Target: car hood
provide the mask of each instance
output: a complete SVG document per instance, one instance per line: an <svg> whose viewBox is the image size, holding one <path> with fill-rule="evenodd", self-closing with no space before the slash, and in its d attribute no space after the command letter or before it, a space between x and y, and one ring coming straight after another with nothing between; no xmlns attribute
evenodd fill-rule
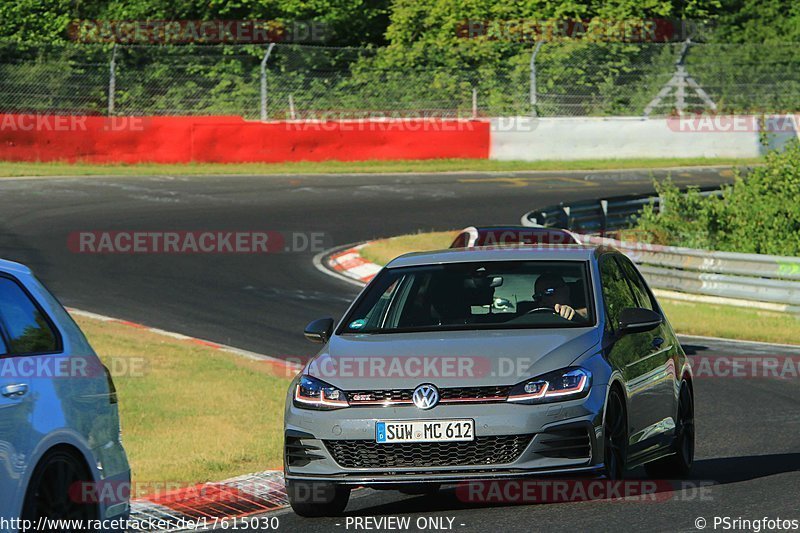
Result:
<svg viewBox="0 0 800 533"><path fill-rule="evenodd" d="M371 390L413 388L422 383L432 383L438 387L458 387L511 385L532 377L568 366L579 357L599 344L601 337L597 328L562 328L558 329L516 330L486 330L376 334L335 335L318 355L307 364L305 372L343 390Z"/></svg>

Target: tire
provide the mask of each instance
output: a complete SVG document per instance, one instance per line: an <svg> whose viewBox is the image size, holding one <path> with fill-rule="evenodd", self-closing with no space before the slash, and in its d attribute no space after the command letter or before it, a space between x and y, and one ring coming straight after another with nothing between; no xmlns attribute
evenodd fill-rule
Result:
<svg viewBox="0 0 800 533"><path fill-rule="evenodd" d="M346 507L350 496L350 488L331 483L321 482L307 482L287 480L286 485L287 494L291 507L297 515L304 517L319 517L340 515Z"/></svg>
<svg viewBox="0 0 800 533"><path fill-rule="evenodd" d="M694 404L692 392L686 381L682 381L681 386L675 432L674 449L674 454L652 462L645 464L645 469L649 477L656 479L669 479L676 478L681 479L689 476L694 458L695 438L694 415Z"/></svg>
<svg viewBox="0 0 800 533"><path fill-rule="evenodd" d="M626 471L628 437L625 404L617 388L611 387L606 407L603 432L604 444L604 453L605 477L612 480L624 479Z"/></svg>
<svg viewBox="0 0 800 533"><path fill-rule="evenodd" d="M402 493L408 495L432 495L438 493L442 485L438 483L420 483L418 484L411 484L397 489Z"/></svg>
<svg viewBox="0 0 800 533"><path fill-rule="evenodd" d="M76 484L93 482L83 460L76 453L66 450L55 450L47 454L36 467L31 477L26 494L21 515L22 518L37 523L40 518L86 520L95 520L99 518L97 502L82 502L75 496L82 492L76 489Z"/></svg>

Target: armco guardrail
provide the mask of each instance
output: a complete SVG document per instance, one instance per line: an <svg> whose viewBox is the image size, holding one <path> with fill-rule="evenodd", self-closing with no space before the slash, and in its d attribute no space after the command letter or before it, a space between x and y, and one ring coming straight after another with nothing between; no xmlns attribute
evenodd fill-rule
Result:
<svg viewBox="0 0 800 533"><path fill-rule="evenodd" d="M522 224L528 226L538 226L562 228L585 234L603 234L629 227L635 215L651 202L657 207L660 207L660 198L652 195L628 195L593 201L563 204L529 212L522 216ZM712 195L719 194L719 189L709 187L700 189L701 195Z"/></svg>
<svg viewBox="0 0 800 533"><path fill-rule="evenodd" d="M658 203L657 198L638 196L615 198L589 203L555 206L527 213L522 218L523 225L532 226L562 227L579 233L584 242L612 246L623 252L639 265L640 270L653 288L690 294L769 304L769 308L800 314L800 258L767 255L712 251L623 241L585 233L601 233L629 226L637 205L641 207L651 201ZM714 194L714 190L704 194Z"/></svg>
<svg viewBox="0 0 800 533"><path fill-rule="evenodd" d="M582 236L585 242L610 245L623 252L639 265L640 270L653 288L687 293L776 304L785 310L800 313L800 258L764 255L706 251L687 248L651 245L592 236Z"/></svg>

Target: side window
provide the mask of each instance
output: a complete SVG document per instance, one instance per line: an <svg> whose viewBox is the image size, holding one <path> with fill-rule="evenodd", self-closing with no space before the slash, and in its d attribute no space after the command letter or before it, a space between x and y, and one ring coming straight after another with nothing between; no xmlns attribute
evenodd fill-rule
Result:
<svg viewBox="0 0 800 533"><path fill-rule="evenodd" d="M58 347L57 337L45 318L36 306L16 282L8 278L0 277L0 325L5 333L8 343L7 352L13 355L21 355L56 351Z"/></svg>
<svg viewBox="0 0 800 533"><path fill-rule="evenodd" d="M648 292L640 275L628 258L617 258L630 283L639 307L645 308L651 310L655 310L652 300Z"/></svg>
<svg viewBox="0 0 800 533"><path fill-rule="evenodd" d="M630 307L637 307L638 303L636 301L624 274L617 262L612 256L606 256L601 260L600 267L600 273L603 297L608 317L607 325L610 324L615 330L619 321L619 316L622 309Z"/></svg>

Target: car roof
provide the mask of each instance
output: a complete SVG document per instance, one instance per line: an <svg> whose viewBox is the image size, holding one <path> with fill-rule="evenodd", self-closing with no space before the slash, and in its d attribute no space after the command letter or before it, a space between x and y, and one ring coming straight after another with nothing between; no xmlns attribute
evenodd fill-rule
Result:
<svg viewBox="0 0 800 533"><path fill-rule="evenodd" d="M480 232L483 231L495 231L499 230L520 231L530 231L534 232L538 231L543 232L564 232L568 231L561 228L554 228L539 226L508 225L483 225L481 226L470 226L461 231L463 232L468 229L473 228Z"/></svg>
<svg viewBox="0 0 800 533"><path fill-rule="evenodd" d="M28 267L20 263L2 259L0 259L0 272L4 273L15 274L31 274L32 272Z"/></svg>
<svg viewBox="0 0 800 533"><path fill-rule="evenodd" d="M455 238L450 247L468 247L513 244L521 243L528 244L570 244L579 243L580 239L567 229L536 226L508 225L495 225L493 226L469 226L460 231ZM468 240L463 244L459 242L465 234Z"/></svg>
<svg viewBox="0 0 800 533"><path fill-rule="evenodd" d="M533 246L529 245L511 245L465 248L457 248L432 251L408 253L396 258L387 264L387 268L391 268L437 264L489 261L557 261L561 260L586 261L596 258L603 253L617 251L612 248L600 245L572 244L546 245L537 245Z"/></svg>

